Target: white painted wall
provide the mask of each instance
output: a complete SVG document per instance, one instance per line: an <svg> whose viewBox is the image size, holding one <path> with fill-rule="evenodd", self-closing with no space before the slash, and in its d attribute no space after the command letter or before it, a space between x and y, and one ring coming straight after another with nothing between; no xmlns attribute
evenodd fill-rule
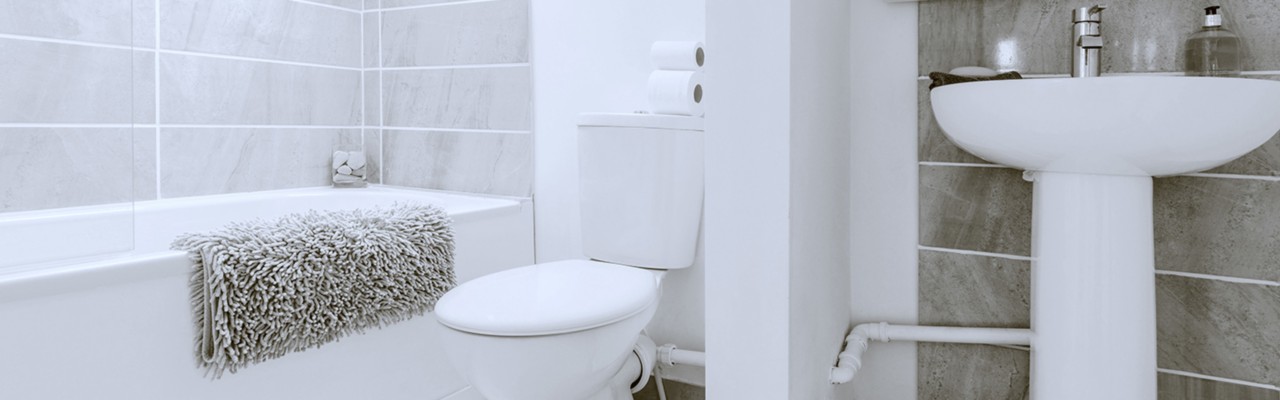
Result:
<svg viewBox="0 0 1280 400"><path fill-rule="evenodd" d="M707 400L789 399L789 371L790 219L790 79L790 2L759 2L745 8L739 0L707 0L707 118L705 235L706 266Z"/></svg>
<svg viewBox="0 0 1280 400"><path fill-rule="evenodd" d="M852 187L851 210L851 315L855 323L877 321L910 324L917 323L918 168L917 163L917 5L913 3L891 4L879 1L866 1L851 10L851 118ZM917 399L916 344L909 342L875 343L864 357L864 366L853 382L842 385L840 399L875 400Z"/></svg>
<svg viewBox="0 0 1280 400"><path fill-rule="evenodd" d="M826 378L840 348L849 322L850 144L849 97L849 2L795 0L748 6L733 0L708 1L708 47L716 49L716 57L708 61L708 87L714 87L719 96L708 102L707 209L707 291L708 399L833 399L836 391Z"/></svg>
<svg viewBox="0 0 1280 400"><path fill-rule="evenodd" d="M645 88L651 68L648 56L650 44L658 40L704 40L705 8L702 0L657 0L644 2L621 0L531 0L531 58L534 73L535 169L534 195L535 199L537 259L541 262L582 257L578 204L577 114L585 112L628 112L647 109ZM703 350L703 270L701 256L692 268L672 272L665 281L663 297L657 316L647 329L657 343L674 343L684 349ZM702 368L686 368L665 371L669 378L702 385ZM708 57L714 59L716 50L708 48ZM708 87L708 97L715 96L714 88Z"/></svg>
<svg viewBox="0 0 1280 400"><path fill-rule="evenodd" d="M850 2L823 0L791 0L790 147L790 359L790 399L832 399L835 387L828 382L828 373L840 350L849 323L850 207L850 75L849 71Z"/></svg>

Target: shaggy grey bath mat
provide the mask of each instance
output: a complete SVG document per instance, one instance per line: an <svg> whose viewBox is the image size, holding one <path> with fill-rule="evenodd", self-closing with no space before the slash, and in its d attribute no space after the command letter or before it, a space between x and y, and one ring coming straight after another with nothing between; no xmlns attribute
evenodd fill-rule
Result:
<svg viewBox="0 0 1280 400"><path fill-rule="evenodd" d="M407 319L433 309L437 299L457 283L453 269L453 233L449 216L433 205L403 205L365 210L317 211L291 214L276 220L234 222L215 232L180 235L171 247L190 252L195 265L191 279L191 298L197 330L196 347L198 364L216 377L248 365L321 345L351 333Z"/></svg>

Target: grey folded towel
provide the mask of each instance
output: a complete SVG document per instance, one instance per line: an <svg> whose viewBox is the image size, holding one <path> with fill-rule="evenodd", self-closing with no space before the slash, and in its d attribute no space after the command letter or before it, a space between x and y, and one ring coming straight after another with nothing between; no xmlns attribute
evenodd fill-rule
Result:
<svg viewBox="0 0 1280 400"><path fill-rule="evenodd" d="M450 217L436 206L404 204L386 208L296 213L271 221L234 222L215 232L182 234L172 245L172 249L189 251L195 264L190 281L196 336L197 364L215 377L248 365L327 343L346 335L410 318L433 309L437 299L456 284L453 262L454 243Z"/></svg>
<svg viewBox="0 0 1280 400"><path fill-rule="evenodd" d="M933 72L929 74L932 82L929 88L931 90L937 87L943 86L951 84L982 81L1014 79L1022 79L1022 77L1017 71L1011 71L991 76L983 77L978 77L957 75L941 72Z"/></svg>

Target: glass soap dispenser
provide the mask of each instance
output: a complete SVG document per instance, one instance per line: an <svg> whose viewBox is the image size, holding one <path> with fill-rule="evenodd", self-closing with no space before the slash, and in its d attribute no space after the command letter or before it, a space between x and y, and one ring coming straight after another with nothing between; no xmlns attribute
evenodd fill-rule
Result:
<svg viewBox="0 0 1280 400"><path fill-rule="evenodd" d="M1185 45L1185 73L1189 76L1239 76L1241 71L1242 55L1243 50L1240 39L1236 34L1222 26L1222 16L1218 13L1220 6L1212 6L1205 8L1204 22L1202 28L1187 39Z"/></svg>

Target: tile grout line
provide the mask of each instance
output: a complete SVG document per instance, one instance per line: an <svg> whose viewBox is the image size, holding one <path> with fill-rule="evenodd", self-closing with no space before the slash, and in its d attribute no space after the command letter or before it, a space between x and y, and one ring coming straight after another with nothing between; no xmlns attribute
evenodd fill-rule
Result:
<svg viewBox="0 0 1280 400"><path fill-rule="evenodd" d="M1280 181L1280 177L1276 176L1254 175L1228 174L1214 173L1191 173L1187 174L1176 175L1178 176L1189 177L1212 178L1225 179L1250 180L1273 181Z"/></svg>
<svg viewBox="0 0 1280 400"><path fill-rule="evenodd" d="M415 127L387 126L382 126L383 129L388 130L417 131L451 132L462 133L483 133L506 134L532 134L532 130L511 130L489 129L452 128Z"/></svg>
<svg viewBox="0 0 1280 400"><path fill-rule="evenodd" d="M1158 72L1120 72L1103 74L1103 77L1112 76L1184 76L1185 71ZM1253 71L1242 71L1241 76L1255 76L1280 75L1280 70L1257 70ZM1069 78L1071 74L1023 74L1023 78ZM915 79L919 81L932 81L927 75L920 75Z"/></svg>
<svg viewBox="0 0 1280 400"><path fill-rule="evenodd" d="M0 39L69 45L120 50L126 50L136 52L150 52L168 54L177 54L198 57L224 59L278 64L319 68L358 71L362 69L358 68L305 62L250 57L191 51L166 49L159 48L159 33L157 33L155 48L141 48L129 46L61 39L45 38L40 37L0 33ZM159 31L159 22L155 28ZM157 19L159 13L157 9Z"/></svg>
<svg viewBox="0 0 1280 400"><path fill-rule="evenodd" d="M139 49L130 45L120 45L82 41L63 39L47 38L34 36L20 35L4 33L0 33L0 39L49 43L83 46L89 47L115 49L119 50L142 51L151 51L151 49Z"/></svg>
<svg viewBox="0 0 1280 400"><path fill-rule="evenodd" d="M257 58L240 56L188 51L184 50L160 49L155 49L154 51L159 53L183 55L199 57L256 62L286 65L350 71L361 71L362 68L331 65L315 63Z"/></svg>
<svg viewBox="0 0 1280 400"><path fill-rule="evenodd" d="M157 200L162 199L162 186L161 179L162 175L161 150L161 122L160 117L161 111L160 68L160 49L161 21L160 4L161 0L154 0L153 4L154 12L154 30L153 34L154 46L153 61L154 59L153 72L154 105L155 109L152 121L155 125L154 136L155 174L154 178L155 182L155 197Z"/></svg>
<svg viewBox="0 0 1280 400"><path fill-rule="evenodd" d="M1273 385L1234 379L1201 374L1197 373L1163 368L1157 368L1157 372L1173 375L1195 378L1214 381L1252 387L1257 388L1280 392L1280 387Z"/></svg>
<svg viewBox="0 0 1280 400"><path fill-rule="evenodd" d="M1226 276L1207 274L1157 269L1155 274L1160 275L1176 276L1188 278L1211 280L1241 284L1248 284L1266 286L1273 286L1280 287L1280 281L1273 281L1257 279Z"/></svg>
<svg viewBox="0 0 1280 400"><path fill-rule="evenodd" d="M403 71L426 70L441 70L464 69L506 68L529 67L531 63L525 62L519 63L503 63L481 64L463 64L447 65L425 66L388 67L375 68L380 71Z"/></svg>
<svg viewBox="0 0 1280 400"><path fill-rule="evenodd" d="M362 11L357 14L360 21L359 31L360 45L360 69L359 76L360 116L360 139L361 152L367 157L369 152L367 144L368 142L367 131L364 127L368 125L367 100L367 92L365 76L367 72L366 47L366 38L365 15ZM368 177L368 171L366 171L364 178L367 185ZM363 10L365 0L359 0Z"/></svg>
<svg viewBox="0 0 1280 400"><path fill-rule="evenodd" d="M1190 177L1243 180L1253 180L1275 182L1280 182L1280 176L1256 175L1231 174L1219 173L1188 173L1168 176L1162 176L1158 178L1177 177ZM995 164L970 163L958 162L943 162L921 161L917 164L921 166L944 167L971 168L990 168L1017 169L1011 167Z"/></svg>
<svg viewBox="0 0 1280 400"><path fill-rule="evenodd" d="M377 12L398 11L402 11L427 8L431 8L455 6L473 4L494 2L499 0L464 0L462 1L456 1L421 5L417 5L396 7L382 8L380 3L378 9L366 10L363 12Z"/></svg>
<svg viewBox="0 0 1280 400"><path fill-rule="evenodd" d="M921 166L957 167L976 168L991 168L1012 169L1011 167L995 164L972 163L954 162L943 162L921 161L917 163Z"/></svg>
<svg viewBox="0 0 1280 400"><path fill-rule="evenodd" d="M148 52L183 55L197 57L243 61L339 70L366 72L373 70L380 71L448 70L462 69L509 68L530 67L529 62L509 63L465 64L422 66L385 67L381 66L375 68L353 67L307 62L242 56L183 50L165 49L159 48L158 39L155 48L139 48L127 46L59 39L7 34L0 33L0 39L60 44L141 52Z"/></svg>
<svg viewBox="0 0 1280 400"><path fill-rule="evenodd" d="M377 50L378 82L377 92L379 110L377 110L379 126L378 134L379 138L379 182L383 184L387 183L386 174L385 142L386 138L384 134L386 125L385 116L386 112L385 107L385 93L383 93L384 81L384 75L383 32L384 26L382 6L382 0L378 0L377 23Z"/></svg>
<svg viewBox="0 0 1280 400"><path fill-rule="evenodd" d="M929 246L919 245L917 247L918 250L958 254L982 256L1021 261L1033 261L1033 257L998 253L957 249L933 247Z"/></svg>
<svg viewBox="0 0 1280 400"><path fill-rule="evenodd" d="M325 8L343 11L351 13L359 14L363 14L362 10L352 9L344 7L333 5L320 3L308 0L291 0L292 2Z"/></svg>
<svg viewBox="0 0 1280 400"><path fill-rule="evenodd" d="M110 123L0 123L0 129L27 128L100 128L104 129L119 128L167 128L190 129L347 129L351 130L360 129L373 129L384 128L388 130L423 131L469 133L514 134L532 134L530 130L477 129L469 128L380 126L376 125L268 125L256 124L162 124Z"/></svg>
<svg viewBox="0 0 1280 400"><path fill-rule="evenodd" d="M1219 275L1174 271L1155 268L1155 275L1163 275L1178 276L1188 278L1218 281L1239 284L1247 284L1269 286L1280 286L1280 282L1258 279L1236 277ZM1034 257L1008 254L958 249L944 248L921 245L917 245L917 250L946 253L989 257L1021 261L1035 261Z"/></svg>

